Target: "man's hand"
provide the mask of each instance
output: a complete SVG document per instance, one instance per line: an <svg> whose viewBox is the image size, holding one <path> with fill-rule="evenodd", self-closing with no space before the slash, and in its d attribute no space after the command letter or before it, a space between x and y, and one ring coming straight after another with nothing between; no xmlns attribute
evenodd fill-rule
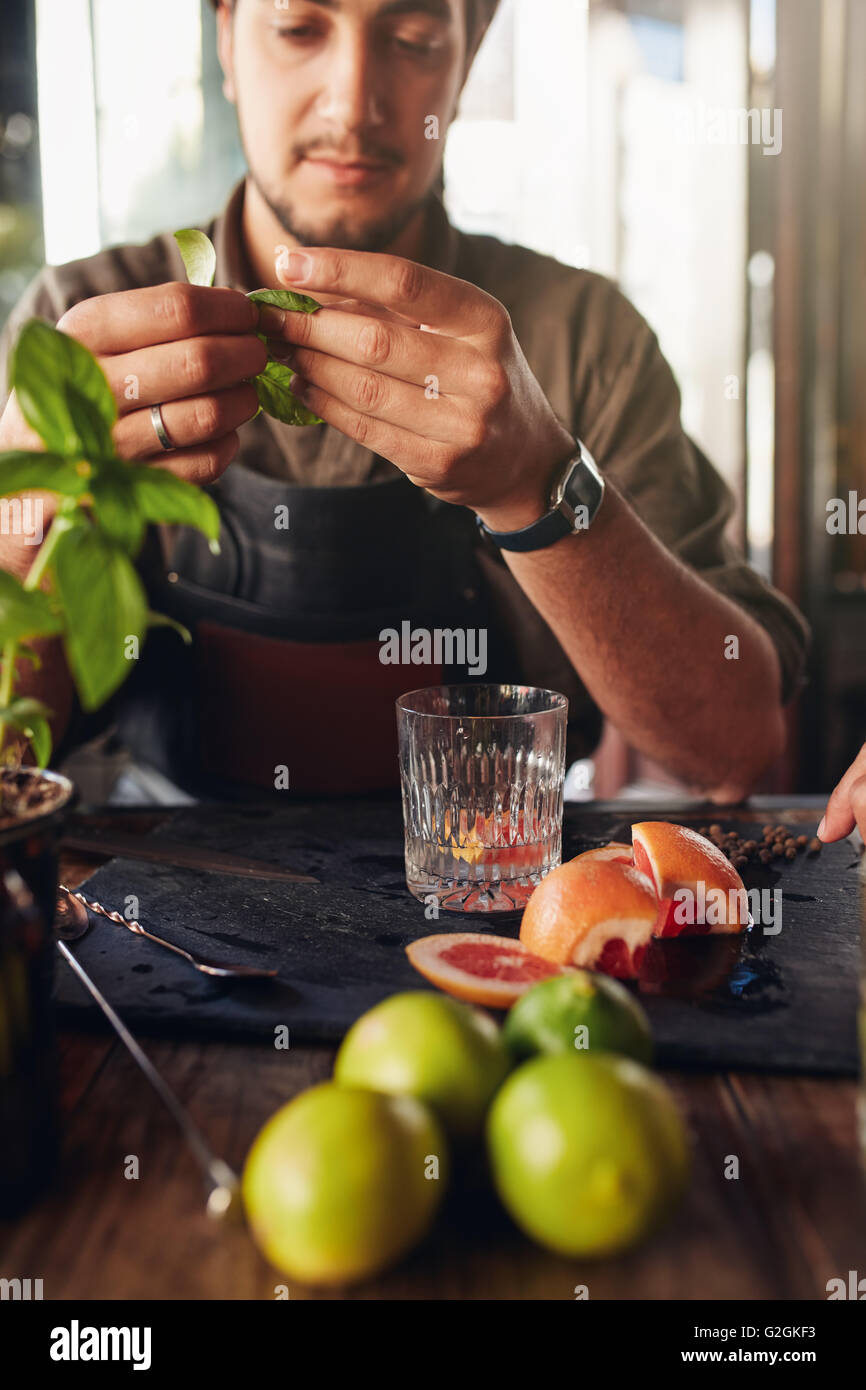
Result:
<svg viewBox="0 0 866 1390"><path fill-rule="evenodd" d="M866 841L866 743L831 794L824 816L817 833L819 839L829 843L849 835L856 823L862 837Z"/></svg>
<svg viewBox="0 0 866 1390"><path fill-rule="evenodd" d="M575 442L555 415L518 344L507 311L499 301L473 285L396 256L320 248L291 253L286 267L276 269L285 286L332 299L314 315L286 313L284 336L293 347L283 356L304 381L291 388L307 406L343 433L394 463L416 484L447 501L470 506L494 529L516 529L533 522L546 511L553 472L569 458ZM333 304L333 297L362 302L347 313Z"/></svg>
<svg viewBox="0 0 866 1390"><path fill-rule="evenodd" d="M268 350L255 334L267 317L243 293L227 288L204 288L179 282L98 296L76 303L62 317L56 326L88 348L99 361L117 402L119 418L114 428L115 445L122 458L162 465L194 484L212 482L221 475L238 449L237 427L256 414L258 404L255 389L247 380L263 369ZM0 420L0 449L41 447L38 437L28 429L13 393ZM171 452L162 451L151 420L150 407L160 404L165 428L175 447Z"/></svg>

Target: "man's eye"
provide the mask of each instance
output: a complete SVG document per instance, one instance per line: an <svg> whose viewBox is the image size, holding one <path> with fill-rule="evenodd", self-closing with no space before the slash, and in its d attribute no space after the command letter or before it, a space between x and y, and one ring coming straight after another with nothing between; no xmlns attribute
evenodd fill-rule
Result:
<svg viewBox="0 0 866 1390"><path fill-rule="evenodd" d="M394 40L395 45L400 51L422 56L427 55L434 51L436 45L429 41L414 42L396 36Z"/></svg>
<svg viewBox="0 0 866 1390"><path fill-rule="evenodd" d="M279 28L274 31L279 38L290 39L297 39L301 40L315 36L315 29L311 26L298 26L291 28Z"/></svg>

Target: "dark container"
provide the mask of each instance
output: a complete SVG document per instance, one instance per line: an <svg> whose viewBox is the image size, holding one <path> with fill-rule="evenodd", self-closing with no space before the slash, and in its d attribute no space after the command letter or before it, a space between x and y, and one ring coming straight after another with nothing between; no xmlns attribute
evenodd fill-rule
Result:
<svg viewBox="0 0 866 1390"><path fill-rule="evenodd" d="M0 1216L13 1216L27 1206L47 1184L56 1165L59 1148L58 1076L52 993L55 955L53 925L58 877L58 848L62 826L77 796L72 783L56 773L25 769L28 776L45 778L59 789L58 799L46 810L0 828Z"/></svg>

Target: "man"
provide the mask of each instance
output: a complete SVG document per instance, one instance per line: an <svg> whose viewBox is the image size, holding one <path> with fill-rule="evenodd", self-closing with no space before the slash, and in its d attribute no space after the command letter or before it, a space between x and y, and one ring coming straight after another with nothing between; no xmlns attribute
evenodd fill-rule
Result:
<svg viewBox="0 0 866 1390"><path fill-rule="evenodd" d="M733 503L723 481L681 430L678 389L650 328L608 280L492 238L457 233L438 198L444 135L496 0L238 0L217 5L219 52L250 170L221 217L206 227L217 245L217 290L183 287L181 262L170 234L42 273L17 309L3 343L32 312L51 319L97 354L119 401L118 449L213 487L223 518L222 556L215 560L196 536L182 530L155 536L141 562L154 603L193 625L197 640L185 667L169 632L154 635L118 710L122 734L137 753L188 785L273 785L281 767L294 788L342 790L394 782L393 696L457 673L550 686L570 696L570 756L591 752L606 714L634 746L719 802L743 797L784 746L783 706L801 680L806 632L797 613L747 566L722 536ZM280 341L304 402L326 423L295 429L258 415L250 379L265 363L257 329ZM325 305L313 315L254 309L238 292L262 286L300 289ZM67 675L55 651L32 682L64 721L72 706ZM0 420L0 447L27 446L14 397ZM417 668L410 659L434 632L450 634L451 654ZM385 634L409 635L402 666L385 664ZM12 570L30 559L5 540L0 562ZM467 663L471 636L485 660Z"/></svg>

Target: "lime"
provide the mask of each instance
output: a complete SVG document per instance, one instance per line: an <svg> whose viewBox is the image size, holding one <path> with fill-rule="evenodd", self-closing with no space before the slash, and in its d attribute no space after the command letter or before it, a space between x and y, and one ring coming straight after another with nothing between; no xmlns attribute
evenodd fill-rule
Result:
<svg viewBox="0 0 866 1390"><path fill-rule="evenodd" d="M490 1110L487 1132L493 1178L501 1199L518 1225L537 1242L564 1255L599 1256L623 1249L642 1239L668 1214L685 1186L689 1164L688 1143L683 1123L670 1092L656 1076L632 1060L601 1052L537 1057L521 1066L503 1085Z"/></svg>
<svg viewBox="0 0 866 1390"><path fill-rule="evenodd" d="M426 1233L433 1219L447 1176L447 1156L444 1137L434 1116L417 1100L343 1088L330 1081L309 1089L278 1111L260 1131L247 1157L242 1180L243 1199L254 1239L271 1263L304 1284L345 1285L369 1277L397 1260Z"/></svg>
<svg viewBox="0 0 866 1390"><path fill-rule="evenodd" d="M414 991L393 995L360 1017L348 1032L336 1057L334 1076L339 1083L401 1095L411 1095L431 1106L451 1134L461 1138L481 1134L488 1104L510 1068L510 1058L497 1025L487 1014L445 995L426 991Z"/></svg>
<svg viewBox="0 0 866 1390"><path fill-rule="evenodd" d="M624 1054L648 1065L652 1060L652 1038L646 1013L627 988L607 975L578 970L573 973L556 977L533 986L510 1010L504 1026L505 1041L515 1058L523 1059L538 1053L549 1054L578 1051L609 1051Z"/></svg>

